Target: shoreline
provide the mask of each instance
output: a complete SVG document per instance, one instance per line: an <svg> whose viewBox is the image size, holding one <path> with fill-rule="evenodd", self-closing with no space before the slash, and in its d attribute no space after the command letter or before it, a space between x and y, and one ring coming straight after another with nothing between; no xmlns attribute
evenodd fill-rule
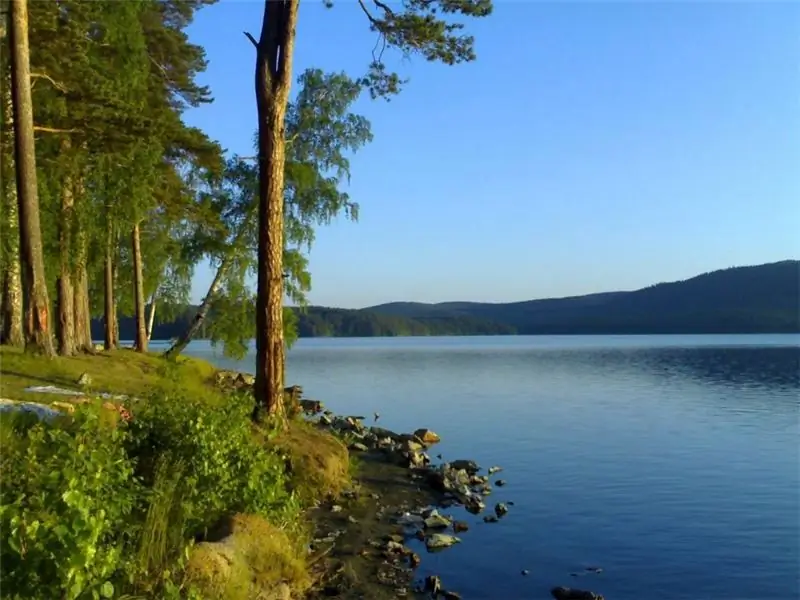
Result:
<svg viewBox="0 0 800 600"><path fill-rule="evenodd" d="M286 388L288 428L276 437L247 423L241 433L284 460L287 491L295 491L303 508L283 532L255 514L232 507L212 529L194 539L191 566L195 576L225 583L251 551L280 560L295 574L272 573L260 586L260 600L295 600L337 597L343 600L409 598L461 598L457 581L444 580L426 568L426 556L469 541L469 529L513 517L513 502L490 502L491 491L504 486L500 466L491 466L485 471L469 458L444 463L435 450L440 435L426 428L403 434L378 426L378 414L370 427L363 416L337 416L318 401L303 398L301 387ZM118 422L146 420L168 409L171 392L176 384L188 391L199 413L213 419L220 406L244 400L254 380L250 374L217 368L199 359L184 359L169 379L161 378L159 357L124 352L57 360L48 364L52 371L43 378L42 363L38 358L3 350L4 377L0 396L4 397L0 412L36 412L39 420L84 413L80 406L107 414L112 431ZM591 592L558 587L549 590L556 600L598 600L603 597ZM108 533L124 531L124 522L110 521ZM236 540L249 545L236 550ZM152 398L160 402L149 407Z"/></svg>

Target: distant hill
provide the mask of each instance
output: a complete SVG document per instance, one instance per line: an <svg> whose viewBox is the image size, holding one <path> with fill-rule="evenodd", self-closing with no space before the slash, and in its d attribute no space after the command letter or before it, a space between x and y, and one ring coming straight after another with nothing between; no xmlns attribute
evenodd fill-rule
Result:
<svg viewBox="0 0 800 600"><path fill-rule="evenodd" d="M682 281L654 285L636 291L603 293L574 297L507 303L450 302L437 304L399 302L370 307L362 310L379 314L418 319L434 316L441 318L454 316L484 319L512 327L518 334L711 333L742 332L800 332L800 261L789 260L762 265L724 269L704 274Z"/></svg>
<svg viewBox="0 0 800 600"><path fill-rule="evenodd" d="M600 293L574 297L506 303L449 302L435 304L397 302L361 309L313 307L298 311L300 337L354 337L430 335L586 334L709 333L800 333L800 261L788 260L763 265L723 269L682 281L658 284L634 291ZM170 323L159 323L154 330L154 339L167 339L179 335L193 315L194 307L187 307L181 318ZM120 335L122 339L132 339L134 330L132 318L120 318ZM102 319L92 322L94 339L102 339Z"/></svg>

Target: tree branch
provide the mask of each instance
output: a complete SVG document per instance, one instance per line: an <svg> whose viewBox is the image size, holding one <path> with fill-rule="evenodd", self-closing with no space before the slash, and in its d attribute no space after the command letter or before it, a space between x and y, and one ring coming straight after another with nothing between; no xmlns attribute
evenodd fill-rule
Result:
<svg viewBox="0 0 800 600"><path fill-rule="evenodd" d="M78 129L62 129L43 126L33 126L34 132L51 133L75 133L81 131Z"/></svg>
<svg viewBox="0 0 800 600"><path fill-rule="evenodd" d="M32 81L31 88L34 84L34 80L40 79L44 79L49 82L57 89L63 92L67 92L68 90L64 85L57 82L52 78L50 76L43 73L31 73L30 77Z"/></svg>
<svg viewBox="0 0 800 600"><path fill-rule="evenodd" d="M378 23L377 19L370 13L363 0L358 0L358 3L362 10L369 20L373 25L377 25Z"/></svg>
<svg viewBox="0 0 800 600"><path fill-rule="evenodd" d="M391 16L389 17L394 16L394 13L392 9L387 5L379 0L373 0L373 3L378 7L383 10L386 15Z"/></svg>
<svg viewBox="0 0 800 600"><path fill-rule="evenodd" d="M244 30L244 35L248 38L256 49L260 48L259 47L257 42L253 36L248 32Z"/></svg>

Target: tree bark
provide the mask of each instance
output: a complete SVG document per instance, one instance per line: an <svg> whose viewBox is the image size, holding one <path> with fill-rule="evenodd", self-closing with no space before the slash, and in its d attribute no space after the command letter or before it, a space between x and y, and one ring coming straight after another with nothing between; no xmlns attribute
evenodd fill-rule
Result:
<svg viewBox="0 0 800 600"><path fill-rule="evenodd" d="M13 131L13 106L9 79L3 94L7 119L0 134L2 138L0 145L2 153L2 164L0 164L0 179L2 180L3 212L7 234L6 246L7 250L6 261L3 272L2 288L2 331L0 331L0 343L20 347L24 346L23 325L23 297L22 293L19 236L18 202L14 177L15 172Z"/></svg>
<svg viewBox="0 0 800 600"><path fill-rule="evenodd" d="M197 333L203 327L209 311L216 295L226 274L230 264L230 259L225 257L218 268L214 278L194 318L188 328L184 332L171 346L165 353L165 357L169 359L174 359L185 349Z"/></svg>
<svg viewBox="0 0 800 600"><path fill-rule="evenodd" d="M259 210L258 277L256 315L256 333L255 404L252 417L256 421L261 421L265 415L281 416L283 412L285 346L283 335L283 245L284 207L285 129L285 118L291 84L295 33L299 0L265 0L265 4L260 39L256 44L257 54L255 80L258 116L259 178Z"/></svg>
<svg viewBox="0 0 800 600"><path fill-rule="evenodd" d="M88 245L87 236L80 221L76 220L77 233L76 238L76 261L74 273L74 295L73 302L74 320L73 318L75 337L76 351L94 354L95 350L91 330L91 314L87 266L88 258ZM79 203L84 201L84 189L80 179L75 185L76 199Z"/></svg>
<svg viewBox="0 0 800 600"><path fill-rule="evenodd" d="M110 215L107 215L108 220L104 266L104 346L105 350L112 350L116 348L118 341L116 337L116 304L114 296L114 259L113 232L110 220Z"/></svg>
<svg viewBox="0 0 800 600"><path fill-rule="evenodd" d="M157 293L157 288L153 293L151 297L149 311L149 315L147 321L147 339L148 343L151 341L154 324L155 313L156 309Z"/></svg>
<svg viewBox="0 0 800 600"><path fill-rule="evenodd" d="M57 329L58 353L62 356L71 356L75 354L74 301L74 292L72 278L73 271L71 261L72 252L71 243L74 212L73 179L71 175L67 175L62 182L61 197L61 210L59 220L59 236L60 270L57 282L57 296L58 318ZM70 144L68 139L63 139L61 146L62 153L69 151Z"/></svg>
<svg viewBox="0 0 800 600"><path fill-rule="evenodd" d="M12 88L15 135L15 156L18 205L20 228L20 243L24 286L25 320L24 331L26 350L39 352L52 357L54 352L50 329L50 308L44 268L39 211L33 121L33 109L31 93L27 0L10 0L10 28Z"/></svg>
<svg viewBox="0 0 800 600"><path fill-rule="evenodd" d="M148 351L148 340L146 324L146 310L144 298L143 277L143 270L140 239L140 226L138 222L133 226L132 235L133 267L133 275L136 329L134 349L138 352L145 353Z"/></svg>

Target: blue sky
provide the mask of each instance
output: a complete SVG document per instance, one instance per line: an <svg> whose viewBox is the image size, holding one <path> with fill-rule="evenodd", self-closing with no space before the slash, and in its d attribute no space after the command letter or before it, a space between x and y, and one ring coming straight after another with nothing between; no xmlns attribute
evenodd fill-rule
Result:
<svg viewBox="0 0 800 600"><path fill-rule="evenodd" d="M498 0L492 17L468 24L477 41L478 61L455 67L393 57L392 61L411 81L404 92L389 103L364 98L354 109L371 119L375 140L353 158L349 194L362 206L359 223L342 220L320 230L311 257L313 304L356 308L395 300L434 302L452 300L509 301L635 288L729 266L760 263L800 257L800 4L785 2L527 2ZM211 66L201 79L212 87L216 102L188 113L187 121L202 128L232 152L250 154L256 115L253 82L254 52L242 31L258 36L263 2L224 1L200 12L190 31L193 41L205 47ZM310 67L359 75L369 61L375 40L354 0L338 0L330 11L318 0L305 0L300 8L295 73ZM202 297L212 274L202 266L195 277L194 299Z"/></svg>

